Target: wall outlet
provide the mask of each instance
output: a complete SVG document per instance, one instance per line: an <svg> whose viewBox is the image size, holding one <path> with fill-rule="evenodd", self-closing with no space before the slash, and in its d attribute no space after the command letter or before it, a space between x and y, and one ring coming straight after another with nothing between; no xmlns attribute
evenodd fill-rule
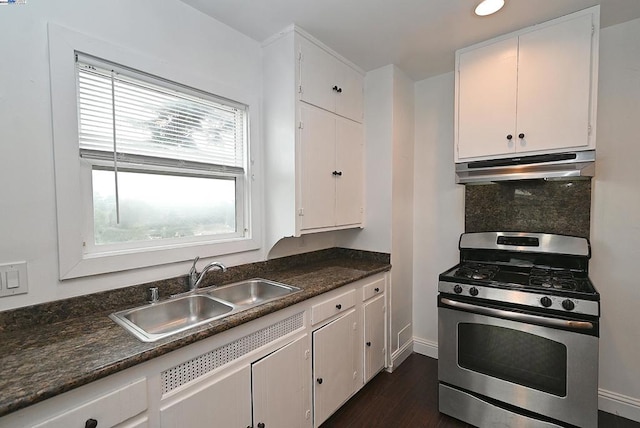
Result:
<svg viewBox="0 0 640 428"><path fill-rule="evenodd" d="M25 261L19 262L4 264L0 264L0 297L9 296L20 294L24 294L28 292L27 264Z"/></svg>

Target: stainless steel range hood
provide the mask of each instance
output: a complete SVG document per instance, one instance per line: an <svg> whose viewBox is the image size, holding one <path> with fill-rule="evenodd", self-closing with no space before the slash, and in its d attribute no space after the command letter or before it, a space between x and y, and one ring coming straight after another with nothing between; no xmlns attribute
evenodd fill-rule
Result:
<svg viewBox="0 0 640 428"><path fill-rule="evenodd" d="M479 184L499 181L537 179L566 179L584 177L593 177L595 172L595 150L587 151L571 152L541 155L524 156L456 164L456 182L462 184Z"/></svg>

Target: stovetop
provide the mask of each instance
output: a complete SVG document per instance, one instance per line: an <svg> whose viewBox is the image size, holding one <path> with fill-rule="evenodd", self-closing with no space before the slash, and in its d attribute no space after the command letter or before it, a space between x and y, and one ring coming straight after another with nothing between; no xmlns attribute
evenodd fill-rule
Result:
<svg viewBox="0 0 640 428"><path fill-rule="evenodd" d="M588 263L590 256L590 246L586 238L537 233L511 232L481 232L462 234L460 240L460 263L439 276L438 291L460 299L489 302L495 305L522 307L544 313L559 312L599 316L599 296L588 276Z"/></svg>
<svg viewBox="0 0 640 428"><path fill-rule="evenodd" d="M569 292L576 292L582 294L596 294L595 290L585 273L568 269L553 268L548 266L539 266L523 267L473 262L463 262L444 275L445 277L449 275L456 279L472 280L480 285L492 285L504 288L525 289L539 290L551 294L563 294Z"/></svg>

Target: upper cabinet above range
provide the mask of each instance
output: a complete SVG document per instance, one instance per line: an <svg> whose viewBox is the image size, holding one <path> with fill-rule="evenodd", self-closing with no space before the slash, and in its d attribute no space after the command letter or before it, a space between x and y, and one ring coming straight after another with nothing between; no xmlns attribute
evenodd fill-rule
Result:
<svg viewBox="0 0 640 428"><path fill-rule="evenodd" d="M455 162L461 162L509 157L522 154L530 155L595 149L595 136L599 24L599 5L588 9L460 50L456 52L455 117Z"/></svg>
<svg viewBox="0 0 640 428"><path fill-rule="evenodd" d="M363 119L363 77L361 73L343 62L334 55L301 36L299 40L299 53L300 71L299 88L300 100L361 123Z"/></svg>

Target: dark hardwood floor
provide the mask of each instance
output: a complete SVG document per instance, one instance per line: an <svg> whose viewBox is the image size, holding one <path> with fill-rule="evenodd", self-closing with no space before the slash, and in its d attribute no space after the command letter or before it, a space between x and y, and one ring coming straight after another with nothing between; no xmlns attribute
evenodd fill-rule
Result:
<svg viewBox="0 0 640 428"><path fill-rule="evenodd" d="M472 426L438 412L437 395L437 360L414 353L392 373L381 372L320 427L323 428L363 427L372 428L417 427L444 428L471 427ZM611 414L599 411L599 428L640 428L640 423L621 418Z"/></svg>

